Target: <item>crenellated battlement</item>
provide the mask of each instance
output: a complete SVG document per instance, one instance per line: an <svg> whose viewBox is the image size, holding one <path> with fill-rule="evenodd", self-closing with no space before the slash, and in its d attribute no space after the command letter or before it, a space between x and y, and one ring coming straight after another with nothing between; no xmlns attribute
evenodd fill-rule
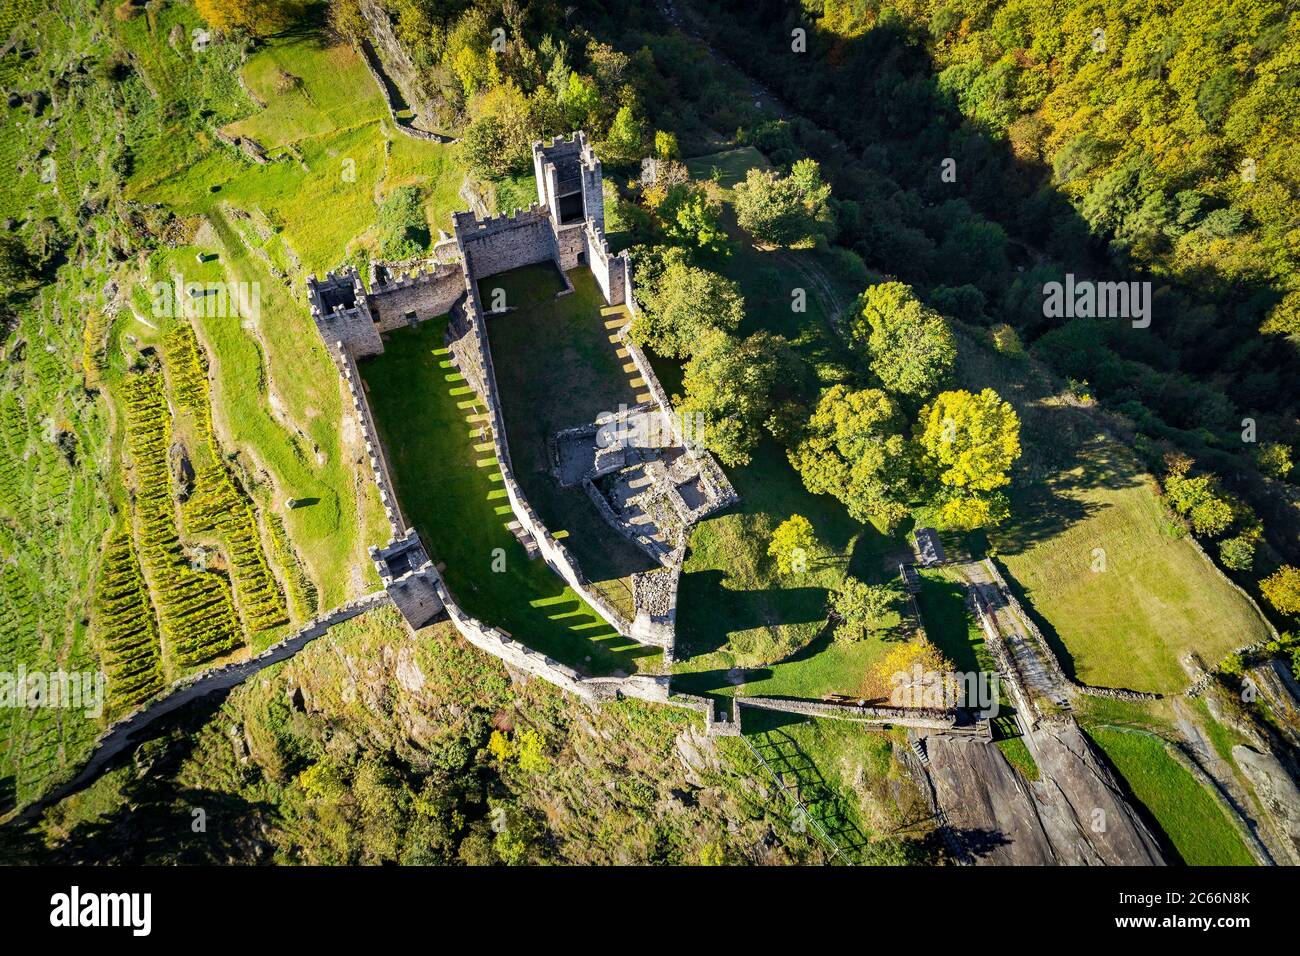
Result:
<svg viewBox="0 0 1300 956"><path fill-rule="evenodd" d="M471 211L453 213L453 232L456 239L463 247L463 243L476 241L523 226L529 226L548 221L548 213L545 207L538 203L534 203L525 209L516 209L512 213L480 218Z"/></svg>

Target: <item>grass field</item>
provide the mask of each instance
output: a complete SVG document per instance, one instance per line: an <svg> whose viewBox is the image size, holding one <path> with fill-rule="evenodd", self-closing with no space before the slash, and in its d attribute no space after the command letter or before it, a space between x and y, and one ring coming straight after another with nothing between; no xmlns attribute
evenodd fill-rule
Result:
<svg viewBox="0 0 1300 956"><path fill-rule="evenodd" d="M348 261L360 261L378 246L373 230L378 199L400 186L419 186L431 228L450 229L450 214L463 204L457 194L462 176L450 146L413 139L396 130L387 115L382 98L362 60L349 46L324 44L318 34L277 38L261 48L243 67L244 84L267 106L225 127L228 134L250 136L265 148L272 162L261 166L246 162L224 147L212 146L176 166L139 175L132 180L131 193L188 214L205 214L218 204L228 204L263 216L289 246L301 273L322 273Z"/></svg>
<svg viewBox="0 0 1300 956"><path fill-rule="evenodd" d="M1164 529L1162 505L1133 453L1106 433L1092 411L1057 400L1044 373L1027 363L998 355L963 333L960 342L959 377L968 388L991 384L1021 414L1023 455L1013 473L1011 521L987 535L1008 574L1057 651L1066 670L1085 683L1175 693L1191 680L1178 661L1193 650L1212 665L1231 649L1263 639L1268 631L1255 609L1186 539L1173 538Z"/></svg>
<svg viewBox="0 0 1300 956"><path fill-rule="evenodd" d="M489 304L500 289L507 307L518 309L488 318L488 330L513 466L526 496L552 534L564 540L586 575L629 619L634 616L630 575L659 567L642 549L625 539L602 519L582 486L562 488L552 474L548 443L559 430L594 422L598 414L633 405L649 396L624 350L610 340L615 330L629 320L624 307L607 307L591 272L581 267L568 274L575 292L557 299L554 294L563 288L558 273L550 265L527 267L480 281L480 296Z"/></svg>
<svg viewBox="0 0 1300 956"><path fill-rule="evenodd" d="M921 587L918 602L928 638L960 672L967 672L991 670L994 666L992 656L985 647L985 633L966 603L966 591L957 581L956 577L939 568L920 572Z"/></svg>
<svg viewBox="0 0 1300 956"><path fill-rule="evenodd" d="M1254 865L1254 861L1231 822L1210 794L1205 791L1191 774L1170 757L1160 739L1147 733L1092 726L1087 732L1124 777L1134 796L1158 823L1184 862L1190 865Z"/></svg>
<svg viewBox="0 0 1300 956"><path fill-rule="evenodd" d="M660 653L619 636L539 558L531 561L507 526L513 518L489 437L482 432L486 411L462 376L452 367L449 353L443 343L446 320L431 320L387 335L384 354L366 362L361 368L404 512L430 547L434 560L445 564L444 575L451 592L468 613L505 630L526 644L578 669L597 675L656 667ZM504 557L505 571L494 571L494 560Z"/></svg>
<svg viewBox="0 0 1300 956"><path fill-rule="evenodd" d="M205 218L204 251L218 253L218 262L196 267L191 248L172 254L153 271L180 272L190 281L217 278L258 284L262 296L260 321L209 322L198 330L212 355L221 433L271 480L267 502L282 513L289 541L307 565L324 607L377 584L364 549L383 540L388 530L370 483L357 483L339 431L343 416L337 376L303 303L305 274L324 272L370 250L377 198L400 185L421 187L431 219L447 219L456 204L457 171L448 148L402 136L388 122L382 99L363 63L349 47L324 43L317 34L280 38L265 45L242 67L246 87L266 106L227 126L227 132L254 137L274 159L263 167L248 163L223 147L209 149L196 162L132 181L138 195ZM290 497L306 504L300 508L283 508Z"/></svg>

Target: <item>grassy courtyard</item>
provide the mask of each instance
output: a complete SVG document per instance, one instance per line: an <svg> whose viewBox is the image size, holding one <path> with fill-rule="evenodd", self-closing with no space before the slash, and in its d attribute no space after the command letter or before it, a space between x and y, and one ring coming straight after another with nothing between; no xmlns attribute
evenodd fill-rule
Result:
<svg viewBox="0 0 1300 956"><path fill-rule="evenodd" d="M623 538L601 518L582 486L561 487L552 473L548 443L559 430L593 422L600 413L634 405L649 397L625 350L609 339L628 319L626 308L607 306L591 272L582 266L568 273L575 292L556 299L555 294L564 288L552 265L526 267L480 281L480 296L488 310L500 293L509 311L488 318L489 337L515 474L529 501L553 535L563 540L589 579L630 618L633 613L630 574L659 566L642 549Z"/></svg>
<svg viewBox="0 0 1300 956"><path fill-rule="evenodd" d="M404 511L443 568L448 587L467 613L500 627L526 644L578 669L597 675L655 667L660 658L658 652L621 637L565 584L540 558L531 561L507 526L513 519L490 438L483 431L487 411L455 368L443 341L447 320L437 319L388 334L385 353L360 366L380 433L389 454L397 495Z"/></svg>

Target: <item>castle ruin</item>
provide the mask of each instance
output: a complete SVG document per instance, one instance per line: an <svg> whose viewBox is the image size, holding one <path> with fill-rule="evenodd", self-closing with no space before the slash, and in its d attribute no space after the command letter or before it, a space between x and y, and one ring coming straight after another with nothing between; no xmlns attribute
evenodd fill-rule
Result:
<svg viewBox="0 0 1300 956"><path fill-rule="evenodd" d="M552 535L529 504L513 472L478 282L483 278L549 261L562 276L579 265L590 269L608 305L625 305L634 313L631 264L626 253L612 254L605 237L602 165L582 132L532 146L538 201L523 211L481 218L470 210L452 214L452 234L438 240L429 264L411 274L392 275L383 264L371 264L369 289L353 268L308 279L308 298L314 323L339 366L363 433L373 474L391 526L391 541L370 551L386 591L413 630L448 616L469 641L517 667L594 701L624 695L666 701L668 677L591 678L530 649L505 633L468 616L457 605L427 548L403 517L356 362L384 352L383 334L426 320L448 315L447 343L455 366L487 407L490 433L514 520L510 525L531 558L539 557L620 634L663 651L666 664L673 660L677 586L691 526L738 498L713 456L688 440L646 357L627 336L628 322L617 335L645 382L654 401L564 430L554 438L555 479L563 484L582 483L597 510L614 529L647 551L661 567L633 577L634 619L629 620L592 587L569 549ZM706 724L715 726L712 705L683 701L706 712Z"/></svg>

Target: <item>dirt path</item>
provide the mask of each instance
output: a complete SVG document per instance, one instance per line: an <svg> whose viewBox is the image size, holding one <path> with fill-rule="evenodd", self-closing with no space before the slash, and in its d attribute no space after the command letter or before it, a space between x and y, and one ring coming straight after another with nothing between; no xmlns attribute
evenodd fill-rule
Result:
<svg viewBox="0 0 1300 956"><path fill-rule="evenodd" d="M1070 687L1059 680L1054 669L1045 662L1037 645L1029 636L1017 612L1000 586L989 573L983 562L969 561L951 566L978 596L991 616L1026 684L1025 691L1034 697L1046 699L1059 708L1070 710Z"/></svg>

